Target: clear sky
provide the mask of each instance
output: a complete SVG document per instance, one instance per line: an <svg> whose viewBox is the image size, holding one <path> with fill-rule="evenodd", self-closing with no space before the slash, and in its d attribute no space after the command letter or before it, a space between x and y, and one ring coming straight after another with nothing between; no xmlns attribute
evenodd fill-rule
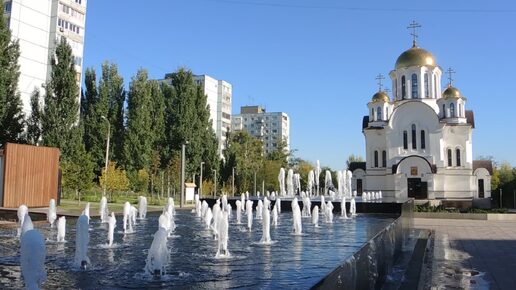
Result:
<svg viewBox="0 0 516 290"><path fill-rule="evenodd" d="M456 71L454 84L468 99L466 108L475 112L476 128L473 133L473 156L492 155L497 160L516 164L516 2L475 0L400 1L274 0L200 0L88 1L84 58L84 67L95 67L99 73L100 64L105 60L117 63L127 84L139 68L146 68L152 78L162 78L165 73L174 71L179 67L187 67L197 74L206 74L233 84L233 114L239 113L240 105L264 105L268 111L284 111L290 116L291 133L291 148L297 149L296 156L342 170L349 154L357 154L365 157L365 143L361 128L362 117L367 114L366 104L378 89L375 78L380 72L387 77L399 55L411 46L410 32L406 28L413 19L420 23L418 45L432 52L444 71L450 66ZM444 76L442 86L447 85Z"/></svg>

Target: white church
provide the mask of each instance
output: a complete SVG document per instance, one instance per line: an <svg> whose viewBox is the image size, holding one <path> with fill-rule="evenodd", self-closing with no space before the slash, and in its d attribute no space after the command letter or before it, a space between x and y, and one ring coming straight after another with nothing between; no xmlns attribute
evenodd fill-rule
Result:
<svg viewBox="0 0 516 290"><path fill-rule="evenodd" d="M392 99L381 87L381 76L377 77L380 81L380 89L367 105L369 114L364 117L362 126L366 144L366 163L351 163L350 168L353 172L353 186L358 193L370 191L382 191L383 196L398 197L411 197L419 199L469 199L490 197L492 167L490 162L473 161L473 130L475 126L473 112L466 109L467 100L458 89L452 86L451 75L453 71L449 70L449 84L442 90L441 79L443 72L432 53L417 46L415 33L413 46L401 54L396 61L394 69L389 73L392 83Z"/></svg>

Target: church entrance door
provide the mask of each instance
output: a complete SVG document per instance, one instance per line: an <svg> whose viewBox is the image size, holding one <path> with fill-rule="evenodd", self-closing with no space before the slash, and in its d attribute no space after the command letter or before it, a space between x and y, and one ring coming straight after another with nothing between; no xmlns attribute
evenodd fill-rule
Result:
<svg viewBox="0 0 516 290"><path fill-rule="evenodd" d="M426 199L427 197L427 188L424 188L424 186L427 186L426 182L422 182L420 178L407 178L407 186L408 196L409 198L422 199Z"/></svg>

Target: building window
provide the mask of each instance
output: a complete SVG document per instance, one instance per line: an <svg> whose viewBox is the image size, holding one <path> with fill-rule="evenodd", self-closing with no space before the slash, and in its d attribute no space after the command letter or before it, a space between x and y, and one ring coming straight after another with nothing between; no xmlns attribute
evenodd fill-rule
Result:
<svg viewBox="0 0 516 290"><path fill-rule="evenodd" d="M387 167L386 163L387 165L387 159L386 161L387 157L386 152L384 149L382 152L382 167L386 168Z"/></svg>
<svg viewBox="0 0 516 290"><path fill-rule="evenodd" d="M430 97L429 94L429 86L428 73L425 73L424 76L424 84L425 94L425 98L429 98Z"/></svg>
<svg viewBox="0 0 516 290"><path fill-rule="evenodd" d="M382 120L382 109L381 107L377 107L377 119L378 121Z"/></svg>
<svg viewBox="0 0 516 290"><path fill-rule="evenodd" d="M455 116L455 107L454 103L451 103L450 106L450 117L454 118Z"/></svg>
<svg viewBox="0 0 516 290"><path fill-rule="evenodd" d="M442 107L442 117L445 118L446 117L445 104L443 104Z"/></svg>
<svg viewBox="0 0 516 290"><path fill-rule="evenodd" d="M462 115L462 104L459 103L458 106L458 117L462 117L463 113Z"/></svg>
<svg viewBox="0 0 516 290"><path fill-rule="evenodd" d="M374 112L374 108L372 108L371 111L371 121L374 121L375 113Z"/></svg>
<svg viewBox="0 0 516 290"><path fill-rule="evenodd" d="M397 91L397 80L395 77L394 82L394 97L397 98L398 98Z"/></svg>
<svg viewBox="0 0 516 290"><path fill-rule="evenodd" d="M405 76L402 76L401 81L402 97L402 99L405 99L406 97L406 83Z"/></svg>
<svg viewBox="0 0 516 290"><path fill-rule="evenodd" d="M10 1L11 2L6 2L4 5L4 11L8 13L10 13L12 9L12 2Z"/></svg>
<svg viewBox="0 0 516 290"><path fill-rule="evenodd" d="M452 151L453 150L449 149L447 151L448 167L451 167L452 165Z"/></svg>
<svg viewBox="0 0 516 290"><path fill-rule="evenodd" d="M416 99L418 98L418 87L417 76L416 74L412 74L411 79L411 86L412 90L411 91L411 98Z"/></svg>
<svg viewBox="0 0 516 290"><path fill-rule="evenodd" d="M425 131L423 130L421 130L421 149L426 149L425 135Z"/></svg>
<svg viewBox="0 0 516 290"><path fill-rule="evenodd" d="M375 168L378 167L378 151L375 150L374 153L374 166Z"/></svg>
<svg viewBox="0 0 516 290"><path fill-rule="evenodd" d="M414 124L412 124L412 129L411 127L412 131L411 133L412 145L412 149L417 149L417 142L416 138L417 140L416 133L416 125Z"/></svg>
<svg viewBox="0 0 516 290"><path fill-rule="evenodd" d="M461 152L459 148L457 148L456 151L456 166L460 167L461 165Z"/></svg>
<svg viewBox="0 0 516 290"><path fill-rule="evenodd" d="M403 146L405 150L408 149L408 136L407 131L404 131L403 134Z"/></svg>

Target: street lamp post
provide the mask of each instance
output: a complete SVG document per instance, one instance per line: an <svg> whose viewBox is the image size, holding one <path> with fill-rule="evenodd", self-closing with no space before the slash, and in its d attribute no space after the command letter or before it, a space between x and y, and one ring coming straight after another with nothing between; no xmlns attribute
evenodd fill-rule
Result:
<svg viewBox="0 0 516 290"><path fill-rule="evenodd" d="M235 196L235 167L232 167L232 195Z"/></svg>
<svg viewBox="0 0 516 290"><path fill-rule="evenodd" d="M199 193L199 198L203 197L202 196L202 190L203 174L203 166L205 163L206 162L201 162L200 167L200 176Z"/></svg>
<svg viewBox="0 0 516 290"><path fill-rule="evenodd" d="M217 171L216 169L212 169L213 172L214 170L214 192L213 194L214 198L216 196L217 186Z"/></svg>
<svg viewBox="0 0 516 290"><path fill-rule="evenodd" d="M110 138L110 123L108 119L104 116L102 116L100 117L106 121L108 125L107 136L106 148L105 163L105 176L104 181L103 196L106 196L107 183L108 173L109 154Z"/></svg>
<svg viewBox="0 0 516 290"><path fill-rule="evenodd" d="M181 209L184 205L185 184L185 154L186 144L188 144L188 141L185 141L182 145L182 149L181 168L181 183L180 202L180 207Z"/></svg>

